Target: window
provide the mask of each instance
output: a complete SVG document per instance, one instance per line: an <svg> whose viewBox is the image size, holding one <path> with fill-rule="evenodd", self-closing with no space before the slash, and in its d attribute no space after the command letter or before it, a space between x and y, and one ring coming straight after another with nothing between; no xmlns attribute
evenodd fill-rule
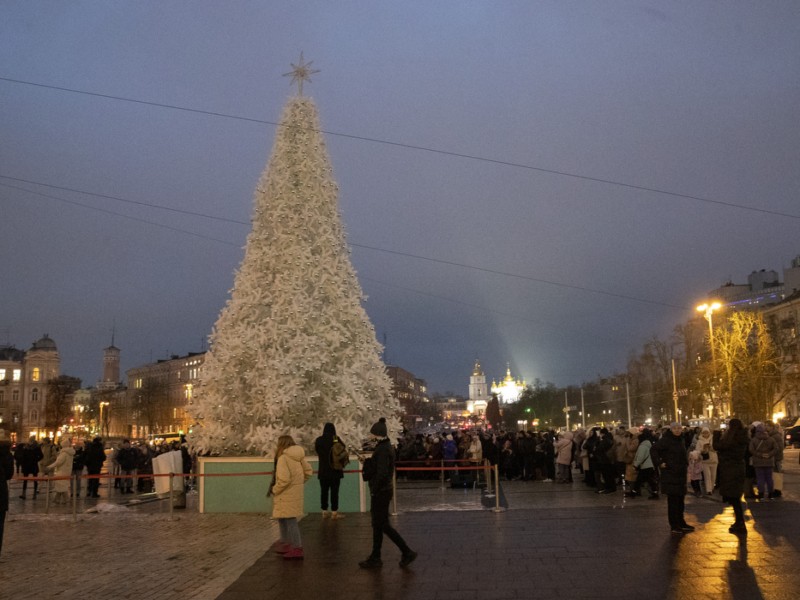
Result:
<svg viewBox="0 0 800 600"><path fill-rule="evenodd" d="M4 391L0 390L0 407L4 407L5 405L5 395Z"/></svg>
<svg viewBox="0 0 800 600"><path fill-rule="evenodd" d="M36 367L32 369L31 376L31 381L35 382L39 382L41 378L41 372L40 368Z"/></svg>
<svg viewBox="0 0 800 600"><path fill-rule="evenodd" d="M31 392L31 402L34 403L38 403L39 401L39 392L38 388L34 388Z"/></svg>
<svg viewBox="0 0 800 600"><path fill-rule="evenodd" d="M13 372L13 381L20 381L21 379L21 369L14 369Z"/></svg>
<svg viewBox="0 0 800 600"><path fill-rule="evenodd" d="M5 380L6 378L6 369L4 368L0 368L0 380Z"/></svg>
<svg viewBox="0 0 800 600"><path fill-rule="evenodd" d="M32 409L30 413L30 419L32 423L37 423L38 421L39 413L37 409Z"/></svg>
<svg viewBox="0 0 800 600"><path fill-rule="evenodd" d="M19 401L19 390L13 390L12 393L12 402L14 403L18 403Z"/></svg>

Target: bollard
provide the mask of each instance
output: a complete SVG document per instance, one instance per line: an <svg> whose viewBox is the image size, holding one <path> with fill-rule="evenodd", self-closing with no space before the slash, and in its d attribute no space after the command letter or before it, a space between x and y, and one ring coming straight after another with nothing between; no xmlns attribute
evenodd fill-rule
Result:
<svg viewBox="0 0 800 600"><path fill-rule="evenodd" d="M50 478L45 478L45 492L46 496L45 503L45 514L49 514L50 494Z"/></svg>
<svg viewBox="0 0 800 600"><path fill-rule="evenodd" d="M443 458L440 462L440 466L441 470L440 473L440 478L441 488L445 490L445 479L444 460Z"/></svg>

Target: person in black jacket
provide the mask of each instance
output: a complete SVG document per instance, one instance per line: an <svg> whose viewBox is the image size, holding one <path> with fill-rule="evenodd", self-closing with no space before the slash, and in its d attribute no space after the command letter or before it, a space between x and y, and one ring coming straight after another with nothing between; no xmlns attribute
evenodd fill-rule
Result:
<svg viewBox="0 0 800 600"><path fill-rule="evenodd" d="M11 453L11 447L6 437L6 433L4 429L0 429L0 554L2 551L2 545L4 530L4 524L9 505L9 491L7 481L13 477L14 471L14 459Z"/></svg>
<svg viewBox="0 0 800 600"><path fill-rule="evenodd" d="M681 534L694 531L694 527L686 523L684 515L687 484L688 460L688 455L682 434L681 424L673 422L668 430L664 431L661 437L651 448L651 457L659 472L662 493L667 495L668 501L668 518L672 533Z"/></svg>
<svg viewBox="0 0 800 600"><path fill-rule="evenodd" d="M616 475L615 464L613 456L615 447L613 436L607 428L604 427L599 430L599 438L595 445L593 450L595 463L598 471L602 474L603 487L596 491L600 494L607 494L616 492Z"/></svg>
<svg viewBox="0 0 800 600"><path fill-rule="evenodd" d="M120 492L124 494L127 493L133 493L133 479L135 475L139 458L137 449L131 446L130 440L122 439L122 445L117 455L117 461L120 467L121 482L120 483Z"/></svg>
<svg viewBox="0 0 800 600"><path fill-rule="evenodd" d="M377 441L373 454L367 461L371 461L371 465L365 464L363 468L364 478L368 481L371 495L371 514L373 534L373 544L372 551L368 558L358 563L360 567L370 569L382 567L381 550L384 533L403 552L399 565L405 568L417 558L417 553L410 549L403 538L391 525L389 521L389 507L393 494L394 452L389 439L385 419L381 419L371 427L370 433Z"/></svg>
<svg viewBox="0 0 800 600"><path fill-rule="evenodd" d="M324 425L322 435L315 440L315 451L318 457L318 476L321 492L321 500L322 518L330 517L335 520L344 517L338 513L339 498L339 488L344 475L342 469L335 469L331 462L331 453L334 443L337 439L335 425L327 421ZM331 512L328 513L329 497Z"/></svg>
<svg viewBox="0 0 800 600"><path fill-rule="evenodd" d="M84 461L87 469L87 474L91 476L98 476L106 459L103 440L99 437L95 437L85 451ZM87 497L99 498L99 477L93 477L88 479L87 488Z"/></svg>
<svg viewBox="0 0 800 600"><path fill-rule="evenodd" d="M728 530L732 533L748 533L745 524L743 507L741 498L744 491L746 475L746 458L749 442L749 436L741 420L735 418L730 420L728 427L724 433L718 430L713 432L713 448L717 452L719 463L719 491L724 501L732 505L735 517L735 521Z"/></svg>
<svg viewBox="0 0 800 600"><path fill-rule="evenodd" d="M24 477L38 477L39 473L39 463L43 458L43 453L37 441L35 436L31 436L28 444L25 445L22 454L22 472ZM23 485L21 499L25 499L26 495L28 480L24 478ZM38 481L34 479L33 484L34 491L33 496L34 500L38 493Z"/></svg>

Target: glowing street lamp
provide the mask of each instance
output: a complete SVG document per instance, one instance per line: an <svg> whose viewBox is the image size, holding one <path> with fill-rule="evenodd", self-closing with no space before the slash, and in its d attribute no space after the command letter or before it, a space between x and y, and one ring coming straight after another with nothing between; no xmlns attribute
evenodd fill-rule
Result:
<svg viewBox="0 0 800 600"><path fill-rule="evenodd" d="M712 318L713 312L722 308L721 303L717 302L705 303L697 306L697 311L704 313L704 316L708 322L709 328L709 340L711 352L714 378L714 385L711 390L713 402L714 387L718 384L717 366L715 358L715 347L713 337L713 325Z"/></svg>

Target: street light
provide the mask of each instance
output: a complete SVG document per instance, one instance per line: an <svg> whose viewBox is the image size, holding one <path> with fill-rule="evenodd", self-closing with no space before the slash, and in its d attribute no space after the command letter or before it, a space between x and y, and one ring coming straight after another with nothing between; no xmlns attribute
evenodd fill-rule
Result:
<svg viewBox="0 0 800 600"><path fill-rule="evenodd" d="M712 364L714 379L714 385L711 390L712 398L712 403L713 401L714 387L718 386L717 366L715 358L715 347L713 337L713 325L712 318L713 312L722 308L721 303L717 302L705 303L697 306L697 311L704 313L704 316L708 322L709 328L709 338L712 360Z"/></svg>

